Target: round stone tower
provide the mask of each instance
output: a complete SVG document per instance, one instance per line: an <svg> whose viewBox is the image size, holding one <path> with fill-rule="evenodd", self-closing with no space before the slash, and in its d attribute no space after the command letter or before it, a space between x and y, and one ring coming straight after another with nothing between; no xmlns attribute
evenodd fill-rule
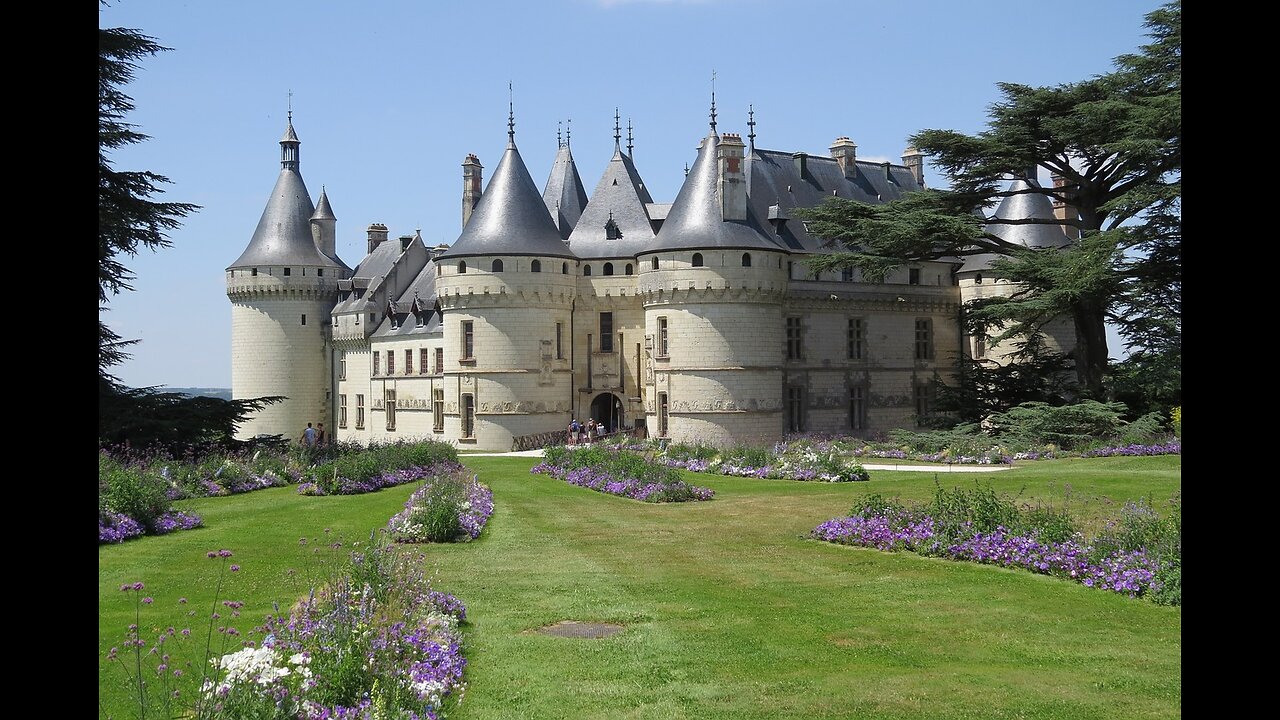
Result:
<svg viewBox="0 0 1280 720"><path fill-rule="evenodd" d="M649 435L679 442L724 445L778 439L783 433L783 375L782 302L786 287L786 250L772 240L748 208L741 138L733 133L719 137L712 128L655 241L638 256L638 291L644 303L648 356L645 380L651 384L645 402Z"/></svg>
<svg viewBox="0 0 1280 720"><path fill-rule="evenodd" d="M572 320L577 262L553 220L516 147L512 119L507 148L490 181L456 242L436 259L436 289L444 329L445 434L463 446L498 451L510 450L514 437L564 430L570 420L572 389Z"/></svg>
<svg viewBox="0 0 1280 720"><path fill-rule="evenodd" d="M328 336L330 314L337 299L337 283L351 272L337 257L333 245L336 221L326 195L322 194L319 208L314 207L299 171L299 142L290 120L281 142L281 172L249 244L239 258L226 269L227 294L232 304L232 399L284 396L286 400L272 404L249 417L238 429L237 438L246 439L263 433L296 438L308 422L332 424L329 399L333 371Z"/></svg>
<svg viewBox="0 0 1280 720"><path fill-rule="evenodd" d="M1012 181L1004 198L986 227L986 232L999 237L1007 242L1038 249L1056 249L1070 245L1073 241L1069 238L1055 213L1053 204L1048 196L1038 191L1040 186L1032 173L1029 178L1020 178ZM956 274L963 304L990 297L1010 297L1022 287L993 272L992 262L999 256L986 253L968 256ZM1061 353L1071 353L1076 349L1077 341L1073 320L1068 317L1054 319L1043 325L1045 350ZM1012 354L1018 349L1019 341L1006 340L998 345L989 345L985 337L969 337L967 349L973 359L989 361L1003 365L1012 361ZM999 328L989 328L988 335L995 335Z"/></svg>

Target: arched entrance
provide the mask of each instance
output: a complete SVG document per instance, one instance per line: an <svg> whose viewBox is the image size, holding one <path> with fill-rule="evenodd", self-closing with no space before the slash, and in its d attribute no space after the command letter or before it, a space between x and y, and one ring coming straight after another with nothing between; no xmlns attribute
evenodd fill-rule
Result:
<svg viewBox="0 0 1280 720"><path fill-rule="evenodd" d="M621 399L611 393L601 393L592 400L590 408L590 417L605 427L606 432L612 432L623 426L624 421L623 412L623 404Z"/></svg>

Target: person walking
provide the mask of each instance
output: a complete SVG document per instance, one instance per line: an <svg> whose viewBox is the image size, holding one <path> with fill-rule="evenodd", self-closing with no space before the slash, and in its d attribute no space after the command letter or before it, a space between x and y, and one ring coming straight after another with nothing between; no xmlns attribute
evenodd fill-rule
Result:
<svg viewBox="0 0 1280 720"><path fill-rule="evenodd" d="M324 447L327 442L327 436L323 423L318 423L317 427L316 446L319 447Z"/></svg>
<svg viewBox="0 0 1280 720"><path fill-rule="evenodd" d="M317 440L317 432L312 423L308 422L306 427L304 430L300 439L300 444L307 448L314 448Z"/></svg>

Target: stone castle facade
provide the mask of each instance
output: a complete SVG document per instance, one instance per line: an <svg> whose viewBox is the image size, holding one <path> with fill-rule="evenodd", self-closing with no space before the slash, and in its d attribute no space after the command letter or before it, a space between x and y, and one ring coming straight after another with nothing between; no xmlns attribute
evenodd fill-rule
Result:
<svg viewBox="0 0 1280 720"><path fill-rule="evenodd" d="M934 380L952 381L963 356L1005 363L1007 350L965 335L960 318L965 301L1016 289L990 272L990 257L978 256L909 264L879 282L864 282L856 270L814 275L803 260L827 247L792 212L832 196L883 203L924 187L923 155L908 149L901 165L859 160L854 142L838 137L825 157L758 149L734 133L719 133L711 126L674 202L654 202L615 129L614 155L588 198L566 139L560 146L548 180L540 193L514 144L514 130L486 188L480 159L470 154L463 163L462 232L450 246L426 247L419 234L391 238L385 225L368 225L367 254L352 269L336 255L336 220L325 191L314 206L300 175L299 141L290 121L281 145L281 173L249 246L225 272L232 313L233 397L288 396L245 422L239 434L296 437L307 422L324 422L332 438L367 443L431 437L472 448L505 451L564 431L572 419L594 418L609 428L641 428L649 436L722 445L773 441L792 431L863 435L912 426L932 409ZM1035 248L1069 244L1061 225L998 225L1000 220L1056 217L1046 196L1032 193L1010 196L995 212L996 233ZM1070 323L1050 327L1050 347L1068 353L1075 345Z"/></svg>

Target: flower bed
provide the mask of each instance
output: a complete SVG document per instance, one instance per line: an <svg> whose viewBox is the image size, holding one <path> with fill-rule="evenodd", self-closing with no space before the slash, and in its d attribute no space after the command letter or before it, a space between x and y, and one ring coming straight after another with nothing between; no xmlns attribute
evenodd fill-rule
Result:
<svg viewBox="0 0 1280 720"><path fill-rule="evenodd" d="M682 480L675 469L651 462L643 456L630 451L597 447L577 448L555 447L544 450L544 461L530 469L534 473L547 474L572 484L604 493L651 503L668 502L703 501L712 499L715 493L712 489L691 485Z"/></svg>
<svg viewBox="0 0 1280 720"><path fill-rule="evenodd" d="M419 481L436 475L462 471L463 467L455 461L446 461L427 466L415 466L381 473L362 478L351 478L343 476L337 476L326 482L304 482L299 484L297 490L298 494L315 496L364 494L386 488Z"/></svg>
<svg viewBox="0 0 1280 720"><path fill-rule="evenodd" d="M830 519L813 529L811 537L827 542L892 551L905 550L931 556L1015 568L1069 579L1087 586L1133 596L1154 595L1167 604L1180 604L1180 568L1181 564L1180 509L1166 519L1159 519L1148 505L1131 503L1124 508L1121 521L1111 523L1103 534L1088 542L1074 530L1065 514L1041 513L1033 515L1013 508L1012 503L997 499L993 492L940 490L932 507L906 508L876 496L848 517ZM1023 524L1017 532L1000 523L989 527L998 516Z"/></svg>
<svg viewBox="0 0 1280 720"><path fill-rule="evenodd" d="M466 472L449 468L448 472L437 473L423 479L421 487L413 493L405 504L405 509L390 519L386 530L395 541L405 543L432 542L447 542L462 539L470 540L479 537L493 511L492 491Z"/></svg>
<svg viewBox="0 0 1280 720"><path fill-rule="evenodd" d="M681 468L696 472L707 472L734 476L802 481L837 482L868 481L871 475L859 464L847 460L831 447L819 448L808 442L791 444L779 443L770 448L760 447L739 447L726 450L717 450L703 446L674 445L664 450L657 460L666 466Z"/></svg>
<svg viewBox="0 0 1280 720"><path fill-rule="evenodd" d="M139 629L147 624L141 610L154 603L141 582L122 585L121 590L135 594L137 621L130 626L122 648L112 648L106 659L119 665L141 714L169 717L215 718L442 718L461 702L465 689L461 625L467 612L459 598L432 588L422 571L421 558L409 558L382 544L354 554L347 571L248 633L250 640L231 625L242 612L243 602L221 599L224 580L240 566L226 564L232 554L225 550L207 553L210 558L223 563L208 630L167 628L155 638L143 638ZM205 638L205 648L191 648L192 638Z"/></svg>

